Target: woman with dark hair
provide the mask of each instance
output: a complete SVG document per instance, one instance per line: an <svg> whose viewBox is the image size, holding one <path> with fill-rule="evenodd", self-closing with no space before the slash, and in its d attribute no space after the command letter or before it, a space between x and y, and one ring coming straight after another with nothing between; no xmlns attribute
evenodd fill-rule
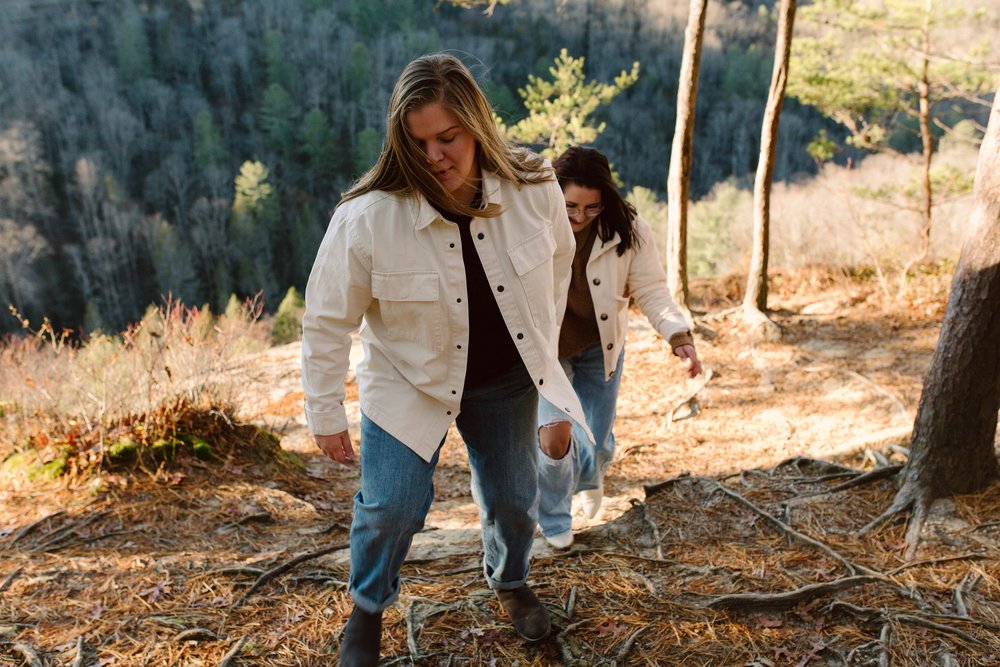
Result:
<svg viewBox="0 0 1000 667"><path fill-rule="evenodd" d="M555 160L554 165L576 241L576 250L566 308L559 339L559 358L580 399L596 446L583 429L569 423L557 407L545 400L539 402L540 482L539 522L545 539L554 547L564 549L572 545L571 514L572 496L579 491L584 514L591 518L597 514L603 499L603 477L614 455L615 440L612 430L623 363L630 297L668 343L676 356L687 363L687 376L694 378L702 369L687 322L668 291L666 277L656 251L651 229L616 189L607 157L593 148L571 147Z"/></svg>
<svg viewBox="0 0 1000 667"><path fill-rule="evenodd" d="M550 167L541 158L506 142L495 127L489 102L467 68L455 57L438 54L411 61L399 77L389 103L386 138L378 161L341 199L322 242L307 285L302 344L306 418L317 445L331 459L348 465L356 458L343 403L352 333L360 329L365 354L357 369L361 413L361 476L351 528L349 593L355 606L343 632L340 665L377 665L379 656L382 611L399 597L399 573L414 534L421 529L433 497L433 475L448 428L454 422L468 449L473 495L481 510L484 575L518 634L531 642L545 637L551 626L546 610L528 586L529 554L537 524L537 401L539 394L572 420L586 425L580 404L556 356L555 341L569 281L574 242L561 191Z"/></svg>

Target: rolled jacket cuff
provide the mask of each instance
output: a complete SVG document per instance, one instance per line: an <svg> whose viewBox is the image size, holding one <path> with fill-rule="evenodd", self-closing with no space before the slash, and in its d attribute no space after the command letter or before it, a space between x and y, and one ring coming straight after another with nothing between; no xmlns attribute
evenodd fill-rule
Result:
<svg viewBox="0 0 1000 667"><path fill-rule="evenodd" d="M694 340L690 331L683 331L673 334L670 338L668 342L672 350L676 353L676 349L681 346L686 345L694 346Z"/></svg>
<svg viewBox="0 0 1000 667"><path fill-rule="evenodd" d="M332 410L316 411L306 407L305 411L306 419L309 431L314 435L331 435L343 432L348 429L348 421L345 407L342 405Z"/></svg>

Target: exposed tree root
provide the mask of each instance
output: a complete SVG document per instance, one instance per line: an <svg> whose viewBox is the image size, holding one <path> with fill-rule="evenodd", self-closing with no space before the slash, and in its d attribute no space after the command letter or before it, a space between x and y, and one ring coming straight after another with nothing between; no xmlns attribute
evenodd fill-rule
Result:
<svg viewBox="0 0 1000 667"><path fill-rule="evenodd" d="M28 667L44 667L44 662L38 653L29 645L19 642L5 642L4 644L9 647L11 651L20 655Z"/></svg>
<svg viewBox="0 0 1000 667"><path fill-rule="evenodd" d="M715 485L721 491L750 509L766 520L773 526L799 542L813 547L821 551L846 567L851 574L860 571L881 578L885 578L882 574L864 567L852 563L836 551L827 545L806 535L801 533L756 505L738 493L709 478L700 478Z"/></svg>
<svg viewBox="0 0 1000 667"><path fill-rule="evenodd" d="M931 565L960 560L968 560L989 558L989 555L981 553L967 553L953 556L941 557L909 562L886 572L886 576L891 576L906 569L927 565ZM965 578L960 585L965 585Z"/></svg>
<svg viewBox="0 0 1000 667"><path fill-rule="evenodd" d="M84 667L85 655L86 653L83 638L82 636L77 638L76 647L76 656L70 667Z"/></svg>
<svg viewBox="0 0 1000 667"><path fill-rule="evenodd" d="M343 543L301 555L292 559L261 574L258 578L251 586L231 607L237 607L241 605L265 584L271 580L293 569L302 563L332 553L349 548L349 543Z"/></svg>
<svg viewBox="0 0 1000 667"><path fill-rule="evenodd" d="M907 480L897 494L889 508L878 517L858 531L857 536L863 536L889 520L908 511L913 511L905 535L906 549L904 555L904 560L912 560L916 555L919 545L921 532L934 499L933 494L926 488L914 481Z"/></svg>
<svg viewBox="0 0 1000 667"><path fill-rule="evenodd" d="M842 578L834 581L807 585L792 591L777 593L750 593L719 596L704 605L708 608L717 608L733 610L766 608L771 609L784 609L792 607L801 602L813 599L822 595L880 580L878 576L864 575L859 575Z"/></svg>

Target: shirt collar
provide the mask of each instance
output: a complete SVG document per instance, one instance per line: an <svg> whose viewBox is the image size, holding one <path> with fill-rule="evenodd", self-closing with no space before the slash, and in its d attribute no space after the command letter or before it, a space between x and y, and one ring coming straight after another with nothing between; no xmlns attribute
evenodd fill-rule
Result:
<svg viewBox="0 0 1000 667"><path fill-rule="evenodd" d="M423 194L418 194L414 200L413 211L416 229L420 230L426 227L441 217L437 210L433 207ZM481 173L482 177L483 208L490 205L502 206L500 178L494 173L484 169Z"/></svg>

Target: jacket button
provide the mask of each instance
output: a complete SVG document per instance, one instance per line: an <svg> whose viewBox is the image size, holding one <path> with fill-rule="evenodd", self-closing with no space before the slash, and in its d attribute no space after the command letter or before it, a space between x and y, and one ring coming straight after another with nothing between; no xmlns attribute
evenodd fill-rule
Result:
<svg viewBox="0 0 1000 667"><path fill-rule="evenodd" d="M610 343L606 346L608 350L612 350L613 348L613 343Z"/></svg>
<svg viewBox="0 0 1000 667"><path fill-rule="evenodd" d="M518 340L520 340L524 338L524 334L522 333L518 333L516 336Z"/></svg>
<svg viewBox="0 0 1000 667"><path fill-rule="evenodd" d="M451 411L447 411L447 415L449 415L449 417L452 413Z"/></svg>
<svg viewBox="0 0 1000 667"><path fill-rule="evenodd" d="M539 385L545 384L544 383L544 379L539 379Z"/></svg>
<svg viewBox="0 0 1000 667"><path fill-rule="evenodd" d="M600 316L601 321L602 320L606 320L608 319L608 315L606 313L602 313Z"/></svg>
<svg viewBox="0 0 1000 667"><path fill-rule="evenodd" d="M483 233L479 233L477 236L477 238L481 240L484 239L484 235Z"/></svg>
<svg viewBox="0 0 1000 667"><path fill-rule="evenodd" d="M458 349L462 349L462 345L461 344L457 344L459 345L456 345L457 350Z"/></svg>
<svg viewBox="0 0 1000 667"><path fill-rule="evenodd" d="M461 303L462 301L461 297L457 298L457 303Z"/></svg>
<svg viewBox="0 0 1000 667"><path fill-rule="evenodd" d="M594 278L593 280L593 284L596 285L600 285L601 283L601 282L600 278Z"/></svg>
<svg viewBox="0 0 1000 667"><path fill-rule="evenodd" d="M504 291L504 287L503 285L499 285L497 288L498 293L499 292L503 292Z"/></svg>
<svg viewBox="0 0 1000 667"><path fill-rule="evenodd" d="M453 395L457 395L457 391L456 390L452 390L451 393Z"/></svg>
<svg viewBox="0 0 1000 667"><path fill-rule="evenodd" d="M455 248L455 244L454 243L450 243L449 246L451 248Z"/></svg>

